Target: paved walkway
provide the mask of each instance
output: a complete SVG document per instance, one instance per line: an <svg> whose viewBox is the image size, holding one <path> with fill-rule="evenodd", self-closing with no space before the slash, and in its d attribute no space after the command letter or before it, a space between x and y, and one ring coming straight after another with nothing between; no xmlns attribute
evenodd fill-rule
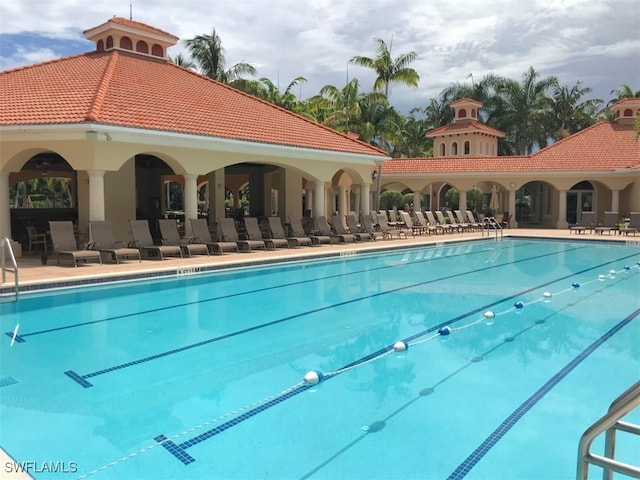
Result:
<svg viewBox="0 0 640 480"><path fill-rule="evenodd" d="M197 256L182 259L169 257L164 260L127 261L120 264L108 263L99 264L95 263L82 264L75 268L69 260L63 258L59 266L54 256L50 257L47 265L43 265L39 255L27 256L18 259L20 286L47 284L58 284L62 282L81 282L99 278L105 280L119 278L130 275L136 276L161 272L179 273L196 268L222 268L274 261L279 261L330 255L338 255L342 252L355 251L368 251L419 245L430 245L442 242L451 242L483 239L481 232L468 232L439 235L419 235L405 239L382 240L342 244L324 245L317 247L304 247L296 249L278 249L274 251L254 251L247 253L233 253L221 255ZM640 245L640 236L598 235L586 233L580 234L571 233L567 230L527 229L509 229L504 231L505 237L525 237L603 240L607 241L636 240ZM0 288L13 287L13 276L9 271L5 283L0 284Z"/></svg>

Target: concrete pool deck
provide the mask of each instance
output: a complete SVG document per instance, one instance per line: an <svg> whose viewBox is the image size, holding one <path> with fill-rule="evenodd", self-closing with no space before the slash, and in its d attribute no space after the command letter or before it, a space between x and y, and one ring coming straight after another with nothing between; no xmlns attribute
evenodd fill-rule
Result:
<svg viewBox="0 0 640 480"><path fill-rule="evenodd" d="M487 239L487 235L480 232L465 232L461 233L430 235L417 235L413 237L389 240L365 241L346 244L337 244L291 249L282 248L270 251L254 250L248 253L234 253L206 256L199 255L191 258L181 258L169 257L164 260L130 260L119 264L111 263L94 263L80 264L76 269L68 258L62 258L59 266L54 255L51 255L46 265L42 264L40 255L27 255L17 259L19 276L19 284L22 290L52 287L98 283L136 278L185 274L202 270L236 267L325 256L337 256L344 252L361 252L465 241ZM600 235L586 233L578 234L566 230L544 229L508 229L504 231L504 238L512 237L545 238L552 239L632 242L640 245L640 236ZM0 285L0 295L6 296L9 289L13 290L14 280L13 274L10 270L6 275L6 281ZM490 240L494 240L495 234L491 233Z"/></svg>

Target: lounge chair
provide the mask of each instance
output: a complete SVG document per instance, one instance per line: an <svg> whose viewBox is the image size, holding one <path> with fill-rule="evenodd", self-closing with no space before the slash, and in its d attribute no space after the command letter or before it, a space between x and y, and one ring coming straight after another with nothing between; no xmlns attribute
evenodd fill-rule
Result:
<svg viewBox="0 0 640 480"><path fill-rule="evenodd" d="M365 232L362 228L358 226L356 219L355 214L350 214L345 217L348 229L350 234L356 235L357 240L361 241L364 240L375 240L375 237L369 232Z"/></svg>
<svg viewBox="0 0 640 480"><path fill-rule="evenodd" d="M172 219L158 219L162 240L162 245L169 246L178 246L190 257L195 254L209 255L209 250L206 244L202 243L196 243L195 238L181 238L178 229L176 221Z"/></svg>
<svg viewBox="0 0 640 480"><path fill-rule="evenodd" d="M361 229L362 231L371 235L373 240L378 240L376 239L380 238L384 239L388 237L382 232L375 229L372 220L371 216L364 214L366 215L362 215L362 222L361 220L362 225ZM377 214L376 216L376 226L377 224Z"/></svg>
<svg viewBox="0 0 640 480"><path fill-rule="evenodd" d="M51 239L53 246L53 251L56 255L58 264L60 264L60 255L69 256L73 259L74 267L77 267L79 261L89 262L96 259L102 265L100 251L84 249L78 249L75 236L73 225L72 221L49 221L49 227ZM46 263L46 255L43 259L43 263Z"/></svg>
<svg viewBox="0 0 640 480"><path fill-rule="evenodd" d="M610 235L612 230L616 230L619 217L619 212L604 212L603 223L595 227L595 233L602 235L605 231Z"/></svg>
<svg viewBox="0 0 640 480"><path fill-rule="evenodd" d="M400 211L399 213L403 223L407 231L410 232L415 238L416 233L420 234L424 232L424 230L421 226L413 224L413 220L410 215L410 214L404 211Z"/></svg>
<svg viewBox="0 0 640 480"><path fill-rule="evenodd" d="M464 217L461 210L454 210L453 212L455 216L456 223L461 227L463 231L467 231L472 230L472 226L468 222L465 216Z"/></svg>
<svg viewBox="0 0 640 480"><path fill-rule="evenodd" d="M387 222L387 215L384 213L378 213L378 222L380 229L380 231L384 234L386 239L392 239L394 235L399 239L403 235L405 239L408 238L405 231L395 228L391 228Z"/></svg>
<svg viewBox="0 0 640 480"><path fill-rule="evenodd" d="M314 231L318 234L326 237L327 236L333 241L345 243L348 242L355 242L355 237L351 235L343 235L337 234L332 231L331 227L328 223L325 216L314 216Z"/></svg>
<svg viewBox="0 0 640 480"><path fill-rule="evenodd" d="M584 233L588 228L590 234L595 227L596 219L596 213L591 211L585 211L581 213L580 221L576 225L570 226L570 235L572 232L578 234Z"/></svg>
<svg viewBox="0 0 640 480"><path fill-rule="evenodd" d="M311 238L305 235L301 236L287 236L284 230L280 217L268 217L269 227L270 234L272 239L285 239L288 243L290 248L299 248L303 245L314 246Z"/></svg>
<svg viewBox="0 0 640 480"><path fill-rule="evenodd" d="M332 218L333 225L333 229L341 242L346 243L350 243L362 240L362 236L356 233L347 232L342 222L342 221L338 215L333 215ZM323 228L322 224L320 219L317 224L319 229ZM325 217L317 217L321 219ZM326 228L329 228L328 223ZM326 233L326 231L322 233Z"/></svg>
<svg viewBox="0 0 640 480"><path fill-rule="evenodd" d="M332 240L330 236L322 235L318 233L314 232L307 234L304 229L300 217L294 216L290 216L289 219L291 230L292 236L297 237L301 237L308 236L312 241L312 245L315 246L323 244L331 244Z"/></svg>
<svg viewBox="0 0 640 480"><path fill-rule="evenodd" d="M153 258L158 257L162 260L164 260L166 256L176 256L183 257L181 246L159 245L155 245L149 229L149 224L147 220L129 220L131 235L133 240L129 245L140 250L142 257L146 253L148 257Z"/></svg>
<svg viewBox="0 0 640 480"><path fill-rule="evenodd" d="M112 260L119 264L121 260L126 260L130 258L137 259L141 263L141 255L139 250L135 248L126 247L124 241L115 241L111 221L91 221L89 225L90 235L91 241L90 248L109 255Z"/></svg>
<svg viewBox="0 0 640 480"><path fill-rule="evenodd" d="M426 211L425 214L427 218L429 223L431 226L435 226L436 230L436 234L439 231L443 233L447 232L451 232L452 230L451 226L447 224L443 224L439 222L436 219L432 211Z"/></svg>
<svg viewBox="0 0 640 480"><path fill-rule="evenodd" d="M218 229L218 236L221 241L228 242L236 242L240 250L245 252L249 252L253 249L262 249L266 251L266 243L262 240L253 240L245 239L247 240L240 239L235 224L235 220L232 218L219 218L217 227Z"/></svg>
<svg viewBox="0 0 640 480"><path fill-rule="evenodd" d="M466 210L466 214L468 221L472 228L476 230L480 230L482 228L482 224L478 221L476 219L472 211L470 210Z"/></svg>
<svg viewBox="0 0 640 480"><path fill-rule="evenodd" d="M397 227L402 223L398 221L398 216L396 210L390 209L392 210L387 210L388 215L388 219L387 224L392 228Z"/></svg>
<svg viewBox="0 0 640 480"><path fill-rule="evenodd" d="M460 231L459 227L455 224L455 220L452 216L446 215L450 218L448 223L446 218L445 220L444 214L439 209L434 212L437 218L439 223L442 225L447 225L448 231L452 233L454 229Z"/></svg>
<svg viewBox="0 0 640 480"><path fill-rule="evenodd" d="M257 220L255 217L245 217L244 222L248 239L257 241L261 240L264 241L266 249L275 250L280 247L289 248L289 243L286 239L278 238L264 238Z"/></svg>
<svg viewBox="0 0 640 480"><path fill-rule="evenodd" d="M239 248L237 242L220 242L213 239L208 227L207 219L201 218L199 219L191 219L192 233L197 243L202 243L206 245L211 253L222 255L225 251L239 253Z"/></svg>
<svg viewBox="0 0 640 480"><path fill-rule="evenodd" d="M632 232L634 236L640 229L640 212L631 212L629 215L629 224L626 226L620 229L620 233L627 235Z"/></svg>

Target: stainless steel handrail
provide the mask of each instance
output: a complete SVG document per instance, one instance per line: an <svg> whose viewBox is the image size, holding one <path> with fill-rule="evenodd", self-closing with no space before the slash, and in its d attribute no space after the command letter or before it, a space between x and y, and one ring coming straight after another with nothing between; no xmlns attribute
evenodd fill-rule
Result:
<svg viewBox="0 0 640 480"><path fill-rule="evenodd" d="M4 284L6 281L6 272L11 271L9 267L6 266L6 251L10 252L9 253L9 257L13 266L13 270L15 287L15 298L17 302L19 294L19 289L18 268L14 253L12 249L10 240L6 236L0 244L1 269L2 271L2 283Z"/></svg>
<svg viewBox="0 0 640 480"><path fill-rule="evenodd" d="M589 464L600 466L604 469L603 480L612 480L613 472L621 473L634 478L640 478L640 467L614 460L615 446L615 432L620 430L635 434L640 436L640 426L619 420L640 405L640 380L624 392L612 402L606 414L598 420L584 432L579 442L576 480L587 480ZM604 456L591 453L590 449L592 441L603 432L606 432L605 447L605 452Z"/></svg>
<svg viewBox="0 0 640 480"><path fill-rule="evenodd" d="M490 227L492 227L495 231L496 242L499 235L500 242L503 238L503 228L501 224L497 221L495 217L484 217L482 221L482 236L484 236L485 226L487 231L487 236L491 235L490 234Z"/></svg>

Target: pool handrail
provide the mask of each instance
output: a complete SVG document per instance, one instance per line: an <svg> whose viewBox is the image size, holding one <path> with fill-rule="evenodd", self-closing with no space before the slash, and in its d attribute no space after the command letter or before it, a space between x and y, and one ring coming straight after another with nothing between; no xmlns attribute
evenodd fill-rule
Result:
<svg viewBox="0 0 640 480"><path fill-rule="evenodd" d="M7 250L11 261L13 267L14 281L15 299L17 302L19 295L19 280L18 267L13 250L11 245L11 241L5 236L0 244L1 269L2 271L2 283L4 284L6 281L6 272L11 271L9 267L6 266L6 254Z"/></svg>
<svg viewBox="0 0 640 480"><path fill-rule="evenodd" d="M640 381L638 381L614 400L611 404L606 414L599 419L586 430L580 438L578 450L578 460L576 476L576 480L587 480L589 464L600 466L604 469L603 480L611 480L614 471L634 478L640 478L640 466L634 466L614 459L615 441L615 430L620 430L635 434L640 436L640 425L620 421L620 419L632 411L640 405ZM591 442L603 432L606 434L605 445L605 456L590 453Z"/></svg>

